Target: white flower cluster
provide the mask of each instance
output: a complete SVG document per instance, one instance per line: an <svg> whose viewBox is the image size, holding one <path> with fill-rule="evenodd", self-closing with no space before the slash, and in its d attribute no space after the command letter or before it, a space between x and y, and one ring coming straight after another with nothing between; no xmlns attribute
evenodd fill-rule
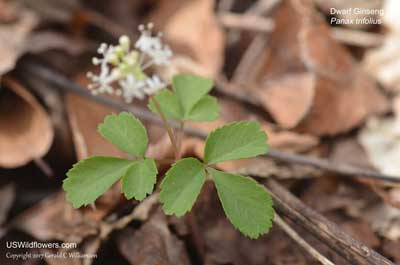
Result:
<svg viewBox="0 0 400 265"><path fill-rule="evenodd" d="M154 65L158 66L169 64L172 54L170 48L161 42L161 33L155 36L152 33L153 26L150 22L147 26L141 25L139 28L141 35L134 45L132 50L130 39L126 36L121 36L119 40L119 44L115 46L102 43L97 52L101 55L101 58L93 58L93 65L100 65L100 72L97 76L90 71L87 75L92 82L88 87L95 95L101 93L115 94L124 98L128 104L135 98L144 99L146 95L151 95L167 86L157 75L147 76L145 70Z"/></svg>

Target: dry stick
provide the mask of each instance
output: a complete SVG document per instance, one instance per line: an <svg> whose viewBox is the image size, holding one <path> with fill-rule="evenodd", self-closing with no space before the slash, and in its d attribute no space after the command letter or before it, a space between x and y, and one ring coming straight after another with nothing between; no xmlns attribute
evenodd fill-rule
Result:
<svg viewBox="0 0 400 265"><path fill-rule="evenodd" d="M382 44L384 39L383 35L375 33L357 30L342 28L335 27L331 28L331 34L334 39L345 44L362 47L374 47L378 46Z"/></svg>
<svg viewBox="0 0 400 265"><path fill-rule="evenodd" d="M248 80L253 80L254 76L261 64L264 60L259 58L265 48L267 41L266 35L263 32L254 37L250 44L241 58L235 70L232 80L236 83L244 83ZM279 0L259 0L254 3L247 11L246 9L245 15L256 16L261 16L266 14L281 1ZM263 18L264 23L261 24L264 30L268 31L272 31L275 22L271 19L267 19ZM259 23L254 23L254 25L259 25ZM259 27L261 26L257 26L258 29L263 29ZM221 22L224 24L224 21ZM228 26L227 24L224 25Z"/></svg>
<svg viewBox="0 0 400 265"><path fill-rule="evenodd" d="M275 181L271 179L266 184L274 200L274 204L277 211L303 227L343 257L352 264L367 265L367 264L380 265L395 265L387 259L357 240L353 238L340 229L339 227L315 211L307 206L294 196L285 188Z"/></svg>
<svg viewBox="0 0 400 265"><path fill-rule="evenodd" d="M322 264L325 265L335 265L332 262L320 253L303 239L300 235L285 222L279 215L275 213L274 222L301 247L308 253Z"/></svg>
<svg viewBox="0 0 400 265"><path fill-rule="evenodd" d="M260 56L265 49L267 43L267 39L264 35L260 34L255 36L241 58L234 72L232 79L234 83L245 83L246 80L253 80L257 68L261 66L262 59L260 59Z"/></svg>
<svg viewBox="0 0 400 265"><path fill-rule="evenodd" d="M234 0L221 0L218 5L218 11L222 11L223 12L231 10L234 4Z"/></svg>
<svg viewBox="0 0 400 265"><path fill-rule="evenodd" d="M54 171L50 165L42 158L36 158L33 160L36 166L49 178L54 178Z"/></svg>
<svg viewBox="0 0 400 265"><path fill-rule="evenodd" d="M43 79L53 85L65 91L73 92L97 102L119 110L130 111L140 118L158 124L162 125L162 120L152 113L140 107L125 104L105 97L92 95L90 91L76 84L57 72L49 68L38 63L26 61L20 65L20 69L30 74ZM262 156L264 156L284 162L311 166L346 176L352 176L363 177L394 183L400 183L400 176L395 176L383 174L372 170L362 168L346 163L333 162L329 160L311 156L299 154L291 154L272 149L270 149L268 153ZM205 138L208 135L194 128L186 126L183 131L189 135L201 138ZM180 124L177 122L170 121L170 125L175 128L179 128Z"/></svg>
<svg viewBox="0 0 400 265"><path fill-rule="evenodd" d="M229 28L233 30L241 30L261 32L271 32L274 27L274 20L266 18L257 15L247 14L237 14L230 12L221 12L218 16L219 21L221 22L224 27Z"/></svg>
<svg viewBox="0 0 400 265"><path fill-rule="evenodd" d="M93 10L86 9L81 12L85 15L86 20L92 24L93 25L105 31L115 38L117 39L122 35L128 35L132 37L136 36L132 31L131 29L125 27L111 19Z"/></svg>
<svg viewBox="0 0 400 265"><path fill-rule="evenodd" d="M280 212L289 218L307 229L336 251L351 261L352 264L363 264L394 265L394 264L359 242L350 237L333 224L317 213L306 206L283 187L273 180L269 180L267 185L275 201L275 208ZM51 84L66 91L74 92L80 95L91 99L95 101L117 109L131 111L140 118L160 124L163 122L152 113L105 98L91 95L91 93L54 71L39 64L25 63L20 65L27 74L34 75L47 81ZM400 178L393 179L393 177L374 172L361 169L357 171L353 169L348 171L348 165L344 164L340 164L341 171L337 171L327 160L299 155L291 155L272 150L273 155L271 156L283 161L310 165L347 175L353 174L362 175L369 171L369 177L399 182ZM194 136L203 138L206 136L197 130L190 128L186 128L185 132ZM365 258L369 263L358 261ZM178 127L179 123L170 125Z"/></svg>
<svg viewBox="0 0 400 265"><path fill-rule="evenodd" d="M262 15L267 13L273 9L277 4L281 2L281 0L258 0L248 9L246 11L247 15L248 14Z"/></svg>

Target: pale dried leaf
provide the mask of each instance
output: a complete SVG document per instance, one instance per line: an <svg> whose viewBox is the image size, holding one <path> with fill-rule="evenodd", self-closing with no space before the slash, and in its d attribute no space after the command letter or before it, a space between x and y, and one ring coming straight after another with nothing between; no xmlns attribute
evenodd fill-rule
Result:
<svg viewBox="0 0 400 265"><path fill-rule="evenodd" d="M51 145L53 138L53 130L51 122L47 114L43 108L30 92L19 84L13 81L7 81L7 87L3 87L2 96L0 99L0 151L0 166L10 168L21 166L26 164L34 159L40 158L47 153Z"/></svg>
<svg viewBox="0 0 400 265"><path fill-rule="evenodd" d="M224 34L216 18L213 10L215 4L214 0L191 0L182 2L177 0L162 0L158 8L151 16L150 20L154 22L164 34L167 42L171 44L173 50L177 55L182 54L190 57L205 68L208 76L215 77L219 72L223 64L224 56Z"/></svg>
<svg viewBox="0 0 400 265"><path fill-rule="evenodd" d="M400 144L399 140L400 132L400 122L399 118L381 118L383 119L373 118L367 123L366 127L361 130L358 136L358 140L365 150L371 163L382 173L394 176L400 176L400 166L398 162L400 155Z"/></svg>
<svg viewBox="0 0 400 265"><path fill-rule="evenodd" d="M38 23L38 19L34 13L18 5L7 3L9 5L15 6L16 9L18 9L18 16L16 20L11 23L0 23L0 76L14 68L16 62L20 55L22 55L25 51L27 46L25 44L26 40L28 36Z"/></svg>
<svg viewBox="0 0 400 265"><path fill-rule="evenodd" d="M380 204L368 210L366 214L366 218L372 226L372 228L382 236L386 238L391 240L396 241L400 239L400 209L384 204Z"/></svg>
<svg viewBox="0 0 400 265"><path fill-rule="evenodd" d="M290 75L286 75L276 80L275 79L267 80L263 89L259 89L255 91L261 102L271 114L279 125L285 128L292 128L299 124L299 123L308 113L312 105L314 97L314 85L315 79L312 73L295 73Z"/></svg>
<svg viewBox="0 0 400 265"><path fill-rule="evenodd" d="M383 45L377 48L367 51L367 52L362 63L363 67L373 76L384 85L387 90L399 93L400 91L400 46L398 45L400 41L400 25L399 21L400 11L400 2L395 0L386 0L385 3L384 23L389 29L389 30L385 37Z"/></svg>

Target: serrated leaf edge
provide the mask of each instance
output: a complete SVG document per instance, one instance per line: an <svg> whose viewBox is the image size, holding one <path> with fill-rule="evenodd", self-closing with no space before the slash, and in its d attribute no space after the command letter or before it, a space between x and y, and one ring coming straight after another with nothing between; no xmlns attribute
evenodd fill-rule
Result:
<svg viewBox="0 0 400 265"><path fill-rule="evenodd" d="M151 191L147 192L145 192L145 196L142 198L141 199L134 196L128 197L123 188L124 179L126 175L128 170L133 166L138 163L145 160L136 160L131 162L134 162L129 166L127 168L121 178L121 192L125 197L128 200L134 199L138 201L142 201L149 195L153 193L154 189L154 187L157 181L157 177L158 171L157 166L155 166L156 170L155 178L155 182L153 184ZM144 158L146 159L150 159L155 163L154 159L152 158Z"/></svg>
<svg viewBox="0 0 400 265"><path fill-rule="evenodd" d="M75 204L71 199L68 192L67 191L65 185L69 182L70 174L71 174L75 171L79 170L77 169L78 165L83 163L90 159L107 158L115 158L130 161L133 163L136 162L131 160L123 158L106 156L93 156L80 160L73 164L72 168L69 169L66 174L67 178L66 177L63 181L62 188L66 194L65 199L66 197L66 201L70 202L73 206L73 208L77 209L83 206L87 206L88 205L92 203L83 203ZM114 183L114 184L121 179L122 176L120 176ZM127 166L128 168L131 166Z"/></svg>
<svg viewBox="0 0 400 265"><path fill-rule="evenodd" d="M146 147L143 152L144 153L136 156L141 157L143 157L148 147L148 142L149 142L147 130L146 128L140 120L131 113L126 111L123 111L118 114L112 113L106 116L103 121L99 125L98 123L97 129L100 135L107 141L118 148L120 150L125 153L129 154L130 155L134 155L121 149L106 138L101 131L101 127L105 126L105 123L109 120L115 117L117 117L117 118L123 115L127 115L131 117L136 121L137 121L140 126L144 131L144 133L146 140Z"/></svg>
<svg viewBox="0 0 400 265"><path fill-rule="evenodd" d="M263 232L260 232L253 236L246 233L239 227L238 227L231 221L231 217L227 212L225 209L225 206L223 202L220 198L220 194L216 184L212 176L212 172L209 172L209 168L207 168L207 173L210 175L215 187L217 191L218 197L222 206L224 212L230 222L234 228L247 237L251 239L257 239L261 236L264 235L269 232L269 231L272 227L274 216L273 204L274 205L272 198L264 186L258 183L257 181L250 177L241 175L239 174L235 174L224 172L223 173L235 175L240 176L244 178L249 180L265 191L267 195L268 203L270 203L272 209L271 214L271 222L266 223L266 227L263 229L267 229ZM215 169L211 168L213 170L220 171Z"/></svg>
<svg viewBox="0 0 400 265"><path fill-rule="evenodd" d="M201 163L201 161L196 158L192 157L188 157L179 160L174 163L166 173L164 178L160 185L161 190L160 193L159 200L163 205L162 209L166 215L175 215L178 217L180 217L184 215L191 210L196 202L199 195L200 194L206 180L206 178L205 176L201 186L198 193L195 196L195 198L191 208L184 211L184 212L177 214L176 211L166 211L164 206L165 202L163 199L161 194L162 192L164 182L168 176L168 171L170 170L179 162L186 159L194 159ZM206 171L204 167L203 170L206 176ZM179 192L182 193L183 190Z"/></svg>
<svg viewBox="0 0 400 265"><path fill-rule="evenodd" d="M263 142L265 142L266 150L266 151L261 153L261 152L252 156L253 157L255 157L259 155L264 154L268 151L269 147L267 143L268 139L268 138L267 134L263 131L259 123L255 121L236 121L222 125L218 127L209 134L206 139L204 149L204 159L207 164L208 165L212 165L223 161L212 162L212 163L207 161L206 159L207 155L207 142L212 135L226 128L227 127L233 127L242 126L242 124L246 124L243 126L248 126L251 124L256 124L258 128L257 129L256 133L259 133L265 138ZM235 159L233 160L237 160L247 158L252 158L251 157L244 157ZM233 161L231 160L223 160L226 161Z"/></svg>

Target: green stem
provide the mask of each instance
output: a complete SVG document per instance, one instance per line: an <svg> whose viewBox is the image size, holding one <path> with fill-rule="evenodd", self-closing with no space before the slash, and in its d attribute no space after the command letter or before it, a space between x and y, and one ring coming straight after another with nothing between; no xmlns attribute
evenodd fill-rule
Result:
<svg viewBox="0 0 400 265"><path fill-rule="evenodd" d="M165 128L169 137L174 151L175 157L178 157L179 155L178 145L177 145L174 133L163 112L162 111L160 106L158 102L155 98L156 97L151 96L150 99L154 104L154 105L162 120Z"/></svg>

